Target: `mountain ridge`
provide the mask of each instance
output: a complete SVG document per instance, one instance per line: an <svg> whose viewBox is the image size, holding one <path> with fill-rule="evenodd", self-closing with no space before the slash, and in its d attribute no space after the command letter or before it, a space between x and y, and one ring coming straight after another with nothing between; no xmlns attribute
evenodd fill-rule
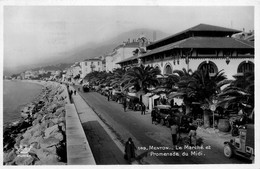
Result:
<svg viewBox="0 0 260 169"><path fill-rule="evenodd" d="M61 52L58 56L52 57L54 58L43 63L37 63L33 65L29 65L17 67L15 71L16 72L13 72L7 68L4 68L4 74L7 74L20 73L26 70L35 69L42 67L54 66L60 64L70 64L76 62L82 61L86 59L104 55L110 53L118 46L124 42L128 41L129 38L131 42L134 39L138 40L137 39L142 35L143 35L152 42L154 37L154 32L156 32L156 40L158 40L166 37L168 34L159 30L148 29L144 28L138 28L140 29L136 29L124 32L116 36L115 37L99 43L89 42L82 45L69 51Z"/></svg>

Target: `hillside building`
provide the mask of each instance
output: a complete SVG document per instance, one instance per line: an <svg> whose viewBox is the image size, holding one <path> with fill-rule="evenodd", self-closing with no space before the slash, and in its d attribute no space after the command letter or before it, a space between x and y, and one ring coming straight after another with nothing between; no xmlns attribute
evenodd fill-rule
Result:
<svg viewBox="0 0 260 169"><path fill-rule="evenodd" d="M117 63L122 61L123 60L128 59L133 56L133 52L139 49L140 45L140 44L144 38L145 37L141 37L136 40L134 40L130 41L130 39L122 44L116 47L113 51L113 52L106 56L106 72L113 71L113 69L120 68L120 64L119 66ZM146 44L144 45L148 45L150 42L145 38L146 41L145 42Z"/></svg>

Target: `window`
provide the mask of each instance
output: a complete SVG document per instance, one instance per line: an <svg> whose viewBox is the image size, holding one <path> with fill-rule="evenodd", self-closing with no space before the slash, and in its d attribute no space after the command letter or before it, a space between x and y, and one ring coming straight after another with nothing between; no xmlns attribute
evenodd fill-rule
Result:
<svg viewBox="0 0 260 169"><path fill-rule="evenodd" d="M208 70L210 74L213 74L218 72L218 68L217 68L216 64L210 61L208 62L205 61L203 62L199 65L198 69L203 70Z"/></svg>
<svg viewBox="0 0 260 169"><path fill-rule="evenodd" d="M172 69L170 65L167 65L165 68L165 74L172 74Z"/></svg>
<svg viewBox="0 0 260 169"><path fill-rule="evenodd" d="M239 64L237 72L239 73L254 72L254 64L253 63L249 61L250 62L243 61L245 62L243 62Z"/></svg>

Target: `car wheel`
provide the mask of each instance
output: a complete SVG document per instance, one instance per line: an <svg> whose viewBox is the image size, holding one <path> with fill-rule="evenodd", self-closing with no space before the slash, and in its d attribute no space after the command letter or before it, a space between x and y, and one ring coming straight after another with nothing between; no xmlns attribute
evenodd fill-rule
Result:
<svg viewBox="0 0 260 169"><path fill-rule="evenodd" d="M233 152L231 146L229 144L225 144L224 149L224 154L227 158L231 158L233 154Z"/></svg>

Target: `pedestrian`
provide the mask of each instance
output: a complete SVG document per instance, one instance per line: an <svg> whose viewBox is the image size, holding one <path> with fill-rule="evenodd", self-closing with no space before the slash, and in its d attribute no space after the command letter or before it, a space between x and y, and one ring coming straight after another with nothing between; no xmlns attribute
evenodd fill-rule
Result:
<svg viewBox="0 0 260 169"><path fill-rule="evenodd" d="M142 103L141 108L141 115L145 115L146 107L144 104L145 103Z"/></svg>
<svg viewBox="0 0 260 169"><path fill-rule="evenodd" d="M127 105L125 100L123 103L124 112L125 111L126 112Z"/></svg>
<svg viewBox="0 0 260 169"><path fill-rule="evenodd" d="M76 95L76 90L74 90L74 95Z"/></svg>
<svg viewBox="0 0 260 169"><path fill-rule="evenodd" d="M130 164L133 158L134 160L135 158L135 152L136 148L134 142L133 143L131 136L126 143L125 146L125 156L124 156L125 158L129 163Z"/></svg>
<svg viewBox="0 0 260 169"><path fill-rule="evenodd" d="M172 123L172 126L170 127L171 131L173 146L173 150L175 148L177 144L177 140L178 126L174 120Z"/></svg>
<svg viewBox="0 0 260 169"><path fill-rule="evenodd" d="M190 128L190 130L188 136L190 139L190 146L196 146L196 140L197 142L196 133L196 128L193 124Z"/></svg>
<svg viewBox="0 0 260 169"><path fill-rule="evenodd" d="M155 121L156 122L156 111L154 110L152 110L151 114L152 120L152 125ZM155 124L156 124L157 123L155 123Z"/></svg>
<svg viewBox="0 0 260 169"><path fill-rule="evenodd" d="M109 102L110 99L110 94L108 92L107 98Z"/></svg>
<svg viewBox="0 0 260 169"><path fill-rule="evenodd" d="M170 102L171 108L175 107L174 106L174 102L173 98Z"/></svg>

